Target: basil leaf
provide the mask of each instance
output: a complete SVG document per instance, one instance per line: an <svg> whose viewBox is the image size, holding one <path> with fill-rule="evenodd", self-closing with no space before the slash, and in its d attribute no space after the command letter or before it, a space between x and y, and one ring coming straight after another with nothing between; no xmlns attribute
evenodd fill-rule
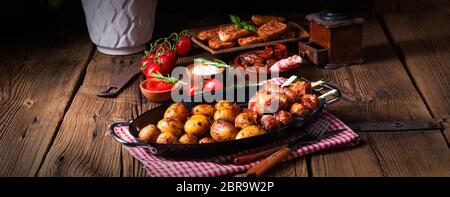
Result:
<svg viewBox="0 0 450 197"><path fill-rule="evenodd" d="M256 32L257 32L257 28L256 27L251 25L250 27L249 25L249 30Z"/></svg>
<svg viewBox="0 0 450 197"><path fill-rule="evenodd" d="M240 23L241 21L239 17L235 16L236 18L237 23Z"/></svg>
<svg viewBox="0 0 450 197"><path fill-rule="evenodd" d="M230 19L232 22L232 23L236 23L235 24L240 22L239 18L237 16L233 15L229 15Z"/></svg>

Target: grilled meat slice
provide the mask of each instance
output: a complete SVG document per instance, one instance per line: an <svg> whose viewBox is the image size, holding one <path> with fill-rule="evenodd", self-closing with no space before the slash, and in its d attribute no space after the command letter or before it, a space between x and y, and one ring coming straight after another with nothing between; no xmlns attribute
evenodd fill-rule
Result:
<svg viewBox="0 0 450 197"><path fill-rule="evenodd" d="M202 41L207 41L218 36L219 31L228 29L234 27L234 25L227 25L225 26L219 27L205 30L201 31L197 34L197 38Z"/></svg>
<svg viewBox="0 0 450 197"><path fill-rule="evenodd" d="M249 30L243 29L239 29L233 26L231 28L227 28L219 30L218 35L221 41L227 42L231 41L235 41L239 39L239 38L246 37L252 34L253 33Z"/></svg>
<svg viewBox="0 0 450 197"><path fill-rule="evenodd" d="M240 38L239 37L238 42L240 46L246 46L254 44L261 43L263 42L263 39L261 37L255 36L248 36L250 37Z"/></svg>
<svg viewBox="0 0 450 197"><path fill-rule="evenodd" d="M222 41L217 37L210 39L208 42L209 47L214 50L230 48L235 46L235 42L224 42Z"/></svg>
<svg viewBox="0 0 450 197"><path fill-rule="evenodd" d="M260 37L263 38L264 41L269 41L275 39L288 31L288 29L287 24L281 22L275 21L271 21L267 23L258 28L258 30L257 32Z"/></svg>
<svg viewBox="0 0 450 197"><path fill-rule="evenodd" d="M272 16L264 15L253 15L251 18L252 21L255 25L260 26L273 20L281 22L284 22L285 20L285 18L283 17Z"/></svg>

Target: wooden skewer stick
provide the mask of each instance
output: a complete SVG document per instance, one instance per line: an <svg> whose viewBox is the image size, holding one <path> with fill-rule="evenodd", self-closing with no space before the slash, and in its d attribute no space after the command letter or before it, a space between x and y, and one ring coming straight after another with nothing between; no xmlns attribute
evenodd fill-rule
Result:
<svg viewBox="0 0 450 197"><path fill-rule="evenodd" d="M326 82L322 80L318 80L320 81L312 82L311 83L311 87L313 88L319 86L324 83Z"/></svg>
<svg viewBox="0 0 450 197"><path fill-rule="evenodd" d="M335 89L332 90L323 94L318 97L320 99L324 98L330 95L336 94L337 92L337 90Z"/></svg>
<svg viewBox="0 0 450 197"><path fill-rule="evenodd" d="M281 86L282 87L284 87L289 85L298 77L294 75L293 75L285 81Z"/></svg>

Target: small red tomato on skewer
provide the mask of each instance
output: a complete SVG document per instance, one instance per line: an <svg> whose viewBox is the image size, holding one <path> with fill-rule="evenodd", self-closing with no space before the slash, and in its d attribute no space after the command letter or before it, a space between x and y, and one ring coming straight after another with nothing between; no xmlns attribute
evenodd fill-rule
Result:
<svg viewBox="0 0 450 197"><path fill-rule="evenodd" d="M211 78L211 79L206 80L204 84L203 91L215 91L223 89L224 87L223 83L219 80L215 78Z"/></svg>

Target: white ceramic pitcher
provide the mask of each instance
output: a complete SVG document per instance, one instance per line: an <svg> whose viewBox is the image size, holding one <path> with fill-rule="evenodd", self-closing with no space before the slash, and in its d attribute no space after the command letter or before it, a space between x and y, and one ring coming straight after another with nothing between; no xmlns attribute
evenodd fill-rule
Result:
<svg viewBox="0 0 450 197"><path fill-rule="evenodd" d="M99 52L111 55L126 55L140 52L146 48L146 44L151 40L154 25L156 8L157 4L157 0L82 0L82 3L86 19L88 29L91 41L96 45Z"/></svg>

